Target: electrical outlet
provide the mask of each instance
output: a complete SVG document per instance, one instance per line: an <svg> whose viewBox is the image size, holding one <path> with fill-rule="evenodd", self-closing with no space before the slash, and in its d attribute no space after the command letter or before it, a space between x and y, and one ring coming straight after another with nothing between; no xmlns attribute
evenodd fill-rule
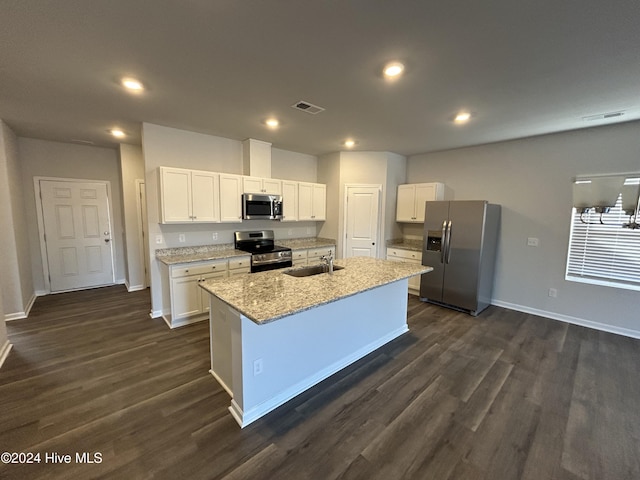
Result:
<svg viewBox="0 0 640 480"><path fill-rule="evenodd" d="M212 238L213 240L217 240L218 238L218 232L213 232L212 234Z"/></svg>
<svg viewBox="0 0 640 480"><path fill-rule="evenodd" d="M529 237L527 240L527 245L533 247L538 247L539 245L539 239L534 237Z"/></svg>
<svg viewBox="0 0 640 480"><path fill-rule="evenodd" d="M549 297L556 298L557 296L557 289L553 288L549 288L548 295Z"/></svg>
<svg viewBox="0 0 640 480"><path fill-rule="evenodd" d="M307 227L306 232L308 235L312 234L312 228L308 228Z"/></svg>
<svg viewBox="0 0 640 480"><path fill-rule="evenodd" d="M255 360L253 366L253 375L256 376L260 375L263 371L263 359L259 359Z"/></svg>
<svg viewBox="0 0 640 480"><path fill-rule="evenodd" d="M179 241L180 243L184 243L185 241L185 234L181 234L183 233L179 234Z"/></svg>
<svg viewBox="0 0 640 480"><path fill-rule="evenodd" d="M287 231L288 236L292 236L293 232L292 229L288 229L288 233Z"/></svg>
<svg viewBox="0 0 640 480"><path fill-rule="evenodd" d="M156 240L156 244L161 244L163 243L163 239L162 235L156 235L155 240Z"/></svg>

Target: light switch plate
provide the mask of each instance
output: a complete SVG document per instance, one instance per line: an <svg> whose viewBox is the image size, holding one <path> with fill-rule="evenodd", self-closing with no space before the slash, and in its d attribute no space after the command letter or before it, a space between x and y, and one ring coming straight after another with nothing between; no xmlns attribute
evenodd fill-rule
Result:
<svg viewBox="0 0 640 480"><path fill-rule="evenodd" d="M156 235L155 240L156 240L156 244L161 244L163 243L163 239L162 235Z"/></svg>
<svg viewBox="0 0 640 480"><path fill-rule="evenodd" d="M535 237L528 237L527 241L527 245L533 247L538 247L539 245L539 239Z"/></svg>
<svg viewBox="0 0 640 480"><path fill-rule="evenodd" d="M179 241L180 243L184 243L185 241L185 234L181 234L183 233L179 234Z"/></svg>

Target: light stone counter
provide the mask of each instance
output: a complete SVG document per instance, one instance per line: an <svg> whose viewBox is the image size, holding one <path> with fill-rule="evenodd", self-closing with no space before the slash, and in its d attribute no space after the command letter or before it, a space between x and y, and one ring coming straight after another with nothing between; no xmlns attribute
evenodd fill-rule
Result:
<svg viewBox="0 0 640 480"><path fill-rule="evenodd" d="M412 240L397 239L393 240L389 240L386 244L387 248L395 248L403 250L416 251L422 252L423 246L423 242L420 240Z"/></svg>
<svg viewBox="0 0 640 480"><path fill-rule="evenodd" d="M310 249L318 247L322 247L335 246L336 244L335 240L327 239L319 237L313 237L311 238L301 238L286 240L288 239L281 239L275 240L276 244L281 246L290 248L295 251L295 250Z"/></svg>
<svg viewBox="0 0 640 480"><path fill-rule="evenodd" d="M333 275L323 274L306 277L293 277L285 274L289 269L282 269L217 280L206 281L199 284L202 288L257 324L263 324L375 288L420 274L430 272L433 268L420 265L363 257L356 257L335 261L336 265L344 266L344 269L335 271Z"/></svg>
<svg viewBox="0 0 640 480"><path fill-rule="evenodd" d="M236 250L232 244L218 244L214 245L160 249L156 250L156 258L166 265L171 265L229 258L243 256L249 256L250 254L240 250Z"/></svg>

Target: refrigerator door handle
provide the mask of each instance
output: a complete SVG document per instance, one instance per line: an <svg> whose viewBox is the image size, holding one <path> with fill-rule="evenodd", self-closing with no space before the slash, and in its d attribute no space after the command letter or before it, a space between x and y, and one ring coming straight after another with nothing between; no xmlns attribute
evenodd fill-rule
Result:
<svg viewBox="0 0 640 480"><path fill-rule="evenodd" d="M444 263L445 262L445 258L447 241L447 220L444 220L442 225L441 242L440 249L441 247L441 254L440 263Z"/></svg>
<svg viewBox="0 0 640 480"><path fill-rule="evenodd" d="M451 242L452 226L452 222L453 221L449 220L447 225L446 244L446 264L450 264L451 248Z"/></svg>

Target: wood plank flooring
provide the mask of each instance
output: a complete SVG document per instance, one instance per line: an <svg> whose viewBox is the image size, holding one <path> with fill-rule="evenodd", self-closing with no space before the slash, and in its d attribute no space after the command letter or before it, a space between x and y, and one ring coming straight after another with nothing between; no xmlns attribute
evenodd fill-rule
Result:
<svg viewBox="0 0 640 480"><path fill-rule="evenodd" d="M0 465L0 478L5 479L285 479L375 479L608 480L640 478L640 341L494 307L476 318L410 299L408 315L410 332L321 383L241 431L228 412L230 398L209 374L208 326L206 322L170 331L161 319L150 320L148 291L129 293L119 286L38 298L29 318L8 323L9 336L14 347L0 372L0 451L41 453L41 464ZM72 464L45 464L45 453L72 454ZM75 453L101 453L102 463L76 463Z"/></svg>

